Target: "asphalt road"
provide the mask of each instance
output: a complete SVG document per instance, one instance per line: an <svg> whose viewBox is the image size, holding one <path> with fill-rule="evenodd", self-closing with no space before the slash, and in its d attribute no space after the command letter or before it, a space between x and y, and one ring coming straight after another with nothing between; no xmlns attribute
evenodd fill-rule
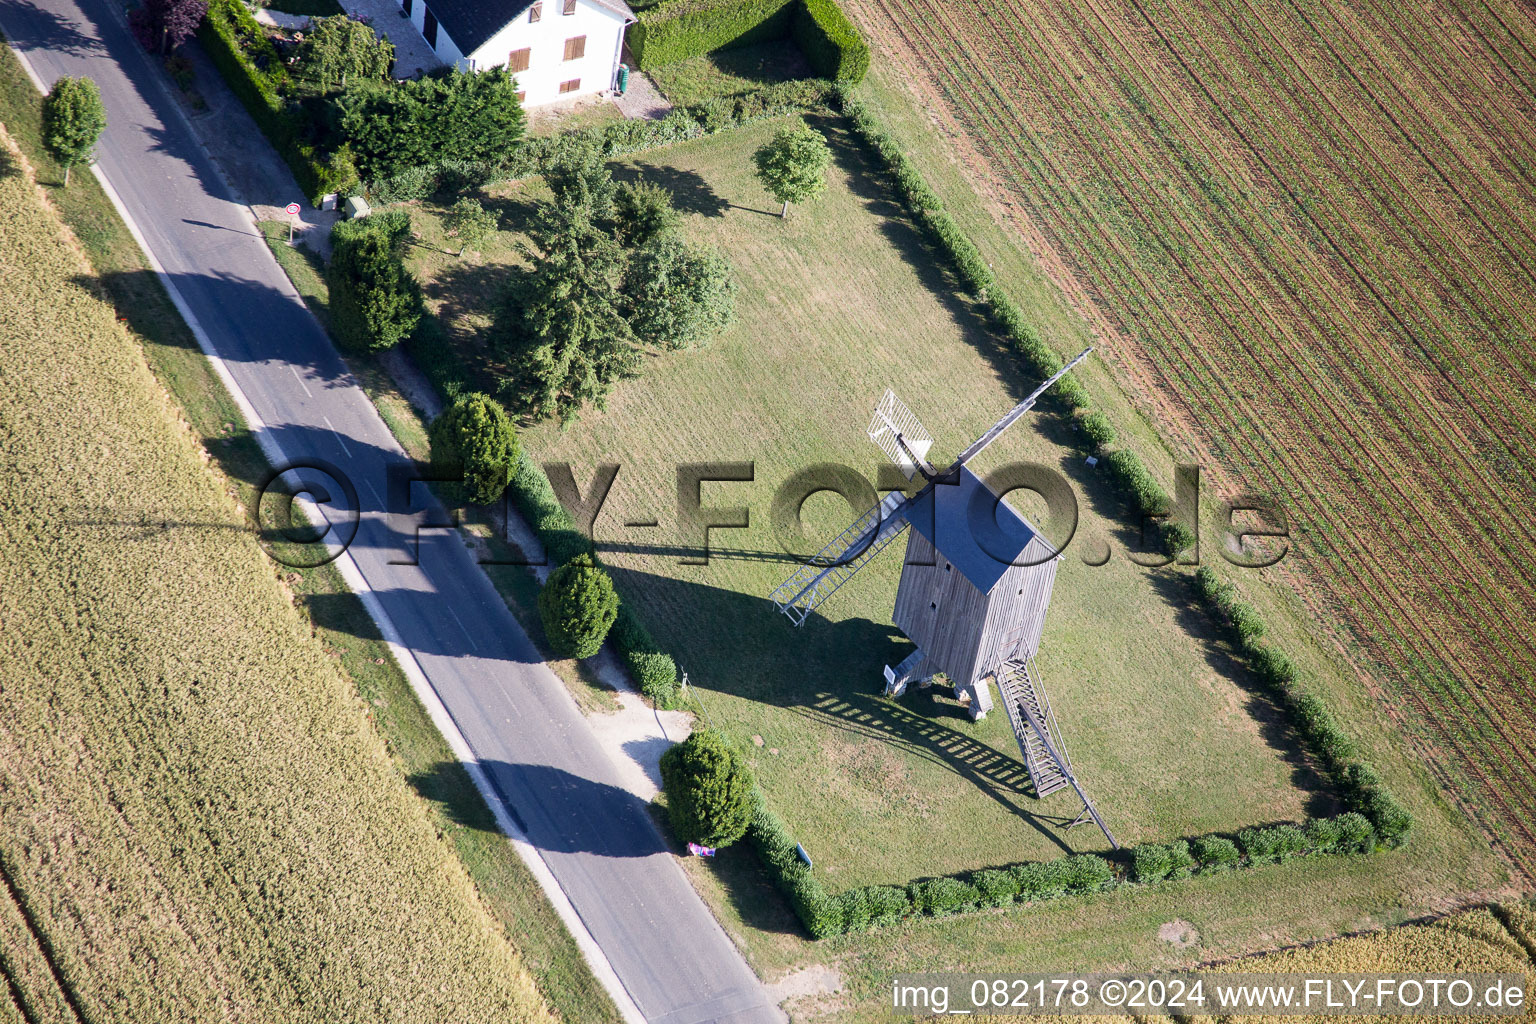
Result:
<svg viewBox="0 0 1536 1024"><path fill-rule="evenodd" d="M415 555L411 521L385 512L392 470L408 465L407 459L295 291L191 134L110 0L0 0L0 28L46 83L63 74L90 75L102 89L110 124L97 153L101 168L180 296L283 454L293 462L316 461L336 467L353 482L362 515L349 554L463 736L645 1017L653 1023L781 1021L781 1015L669 855L641 802L620 786L617 773L559 680L542 661L460 539L442 531L421 535L418 565L400 565Z"/></svg>

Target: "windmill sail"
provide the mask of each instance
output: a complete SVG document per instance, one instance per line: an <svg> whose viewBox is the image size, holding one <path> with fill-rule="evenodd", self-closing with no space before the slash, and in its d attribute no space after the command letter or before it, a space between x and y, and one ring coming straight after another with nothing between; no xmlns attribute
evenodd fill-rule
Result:
<svg viewBox="0 0 1536 1024"><path fill-rule="evenodd" d="M910 525L904 514L909 499L902 492L894 491L857 519L820 552L782 583L770 596L779 609L797 625L802 625L809 614Z"/></svg>
<svg viewBox="0 0 1536 1024"><path fill-rule="evenodd" d="M887 389L876 407L867 432L869 437L904 473L910 481L918 471L924 471L925 477L932 472L925 458L934 440L913 413L891 390Z"/></svg>

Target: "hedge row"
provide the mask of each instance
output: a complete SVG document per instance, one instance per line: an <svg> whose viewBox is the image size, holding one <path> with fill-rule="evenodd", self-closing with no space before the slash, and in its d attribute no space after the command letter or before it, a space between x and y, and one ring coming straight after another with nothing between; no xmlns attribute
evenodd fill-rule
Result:
<svg viewBox="0 0 1536 1024"><path fill-rule="evenodd" d="M347 191L357 182L357 173L345 148L328 159L321 159L304 139L300 119L282 97L287 75L283 60L261 26L241 0L210 0L207 12L198 29L198 37L211 59L265 136L291 168L297 182L316 206L326 193Z"/></svg>
<svg viewBox="0 0 1536 1024"><path fill-rule="evenodd" d="M868 70L870 55L869 47L853 24L834 0L803 0L792 22L792 36L816 73L822 77L836 81L855 84L863 80Z"/></svg>
<svg viewBox="0 0 1536 1024"><path fill-rule="evenodd" d="M856 85L867 73L870 53L867 43L834 0L666 0L640 13L626 40L639 68L650 69L711 52L792 37L818 75Z"/></svg>
<svg viewBox="0 0 1536 1024"><path fill-rule="evenodd" d="M835 92L830 81L800 80L775 84L735 97L717 98L695 106L675 109L666 116L655 120L626 120L549 136L524 138L501 164L455 161L415 168L369 185L365 193L377 205L415 200L432 195L452 195L497 182L522 178L538 173L566 149L595 143L606 157L615 157L707 136L769 118L826 109Z"/></svg>
<svg viewBox="0 0 1536 1024"><path fill-rule="evenodd" d="M1396 847L1406 841L1412 826L1412 814L1392 797L1371 765L1358 759L1357 749L1324 703L1299 685L1297 671L1292 661L1274 645L1264 642L1264 628L1256 610L1238 598L1234 587L1207 565L1194 574L1195 590L1214 619L1226 627L1236 647L1247 659L1256 677L1286 710L1302 738L1342 796L1345 805L1368 820L1383 844Z"/></svg>
<svg viewBox="0 0 1536 1024"><path fill-rule="evenodd" d="M746 838L813 938L859 932L912 917L936 917L1099 892L1134 884L1145 885L1254 867L1309 855L1361 855L1375 851L1379 839L1369 820L1354 811L1332 818L1311 819L1302 825L1284 824L1243 829L1233 838L1216 834L1164 844L1149 843L1123 852L1124 867L1095 854L1079 854L1048 862L1028 862L956 875L916 880L904 886L873 885L828 895L812 871L798 857L795 843L780 820L765 806L761 794Z"/></svg>
<svg viewBox="0 0 1536 1024"><path fill-rule="evenodd" d="M650 69L705 53L789 37L796 12L796 0L664 0L656 6L638 13L636 24L629 30L626 40L639 69Z"/></svg>
<svg viewBox="0 0 1536 1024"><path fill-rule="evenodd" d="M943 205L909 157L880 126L864 104L841 91L842 112L866 146L884 162L896 190L911 215L949 261L950 269L963 288L984 306L995 329L1004 337L1032 376L1048 378L1061 369L1063 362L1013 301L998 288L996 278L984 257ZM1089 410L1088 393L1071 373L1056 384L1047 399L1068 414L1079 414L1089 439L1088 452L1103 459L1111 482L1133 509L1158 521L1163 547L1170 553L1182 551L1196 541L1190 528L1167 517L1173 502L1136 455L1127 449L1112 450L1117 434L1105 416Z"/></svg>
<svg viewBox="0 0 1536 1024"><path fill-rule="evenodd" d="M873 885L828 895L811 869L800 860L793 838L759 795L747 839L813 939L860 932L915 916L936 917L1099 892L1134 884L1144 885L1222 873L1310 855L1361 855L1375 851L1379 839L1369 820L1354 811L1332 818L1311 819L1302 825L1284 824L1243 829L1233 838L1215 835L1163 844L1149 843L1123 852L1123 868L1096 854L1078 854L1048 862L1028 862L956 875L916 880L903 886Z"/></svg>

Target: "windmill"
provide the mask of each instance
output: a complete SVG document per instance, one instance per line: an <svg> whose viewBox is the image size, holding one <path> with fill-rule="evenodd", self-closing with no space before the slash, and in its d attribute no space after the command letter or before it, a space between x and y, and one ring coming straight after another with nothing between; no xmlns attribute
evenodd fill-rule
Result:
<svg viewBox="0 0 1536 1024"><path fill-rule="evenodd" d="M966 465L1030 410L1042 394L1093 350L1085 349L966 448L949 468L939 471L925 458L934 441L913 413L888 389L877 405L867 434L910 480L924 479L914 494L893 490L774 590L771 600L796 626L903 533L908 533L907 551L892 620L914 643L914 651L898 665L885 667L886 694L899 697L910 683L944 673L975 719L992 708L988 679L996 684L1038 799L1070 786L1083 801L1083 810L1067 828L1093 821L1116 849L1120 848L1075 775L1035 663L1060 554Z"/></svg>

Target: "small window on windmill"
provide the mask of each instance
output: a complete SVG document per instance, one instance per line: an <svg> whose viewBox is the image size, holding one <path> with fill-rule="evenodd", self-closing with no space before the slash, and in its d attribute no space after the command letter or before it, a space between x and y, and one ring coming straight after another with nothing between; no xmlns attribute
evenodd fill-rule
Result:
<svg viewBox="0 0 1536 1024"><path fill-rule="evenodd" d="M946 572L948 572L952 570L952 566L950 563L946 563Z"/></svg>
<svg viewBox="0 0 1536 1024"><path fill-rule="evenodd" d="M930 609L935 611L937 607L936 602L931 602L930 605Z"/></svg>

